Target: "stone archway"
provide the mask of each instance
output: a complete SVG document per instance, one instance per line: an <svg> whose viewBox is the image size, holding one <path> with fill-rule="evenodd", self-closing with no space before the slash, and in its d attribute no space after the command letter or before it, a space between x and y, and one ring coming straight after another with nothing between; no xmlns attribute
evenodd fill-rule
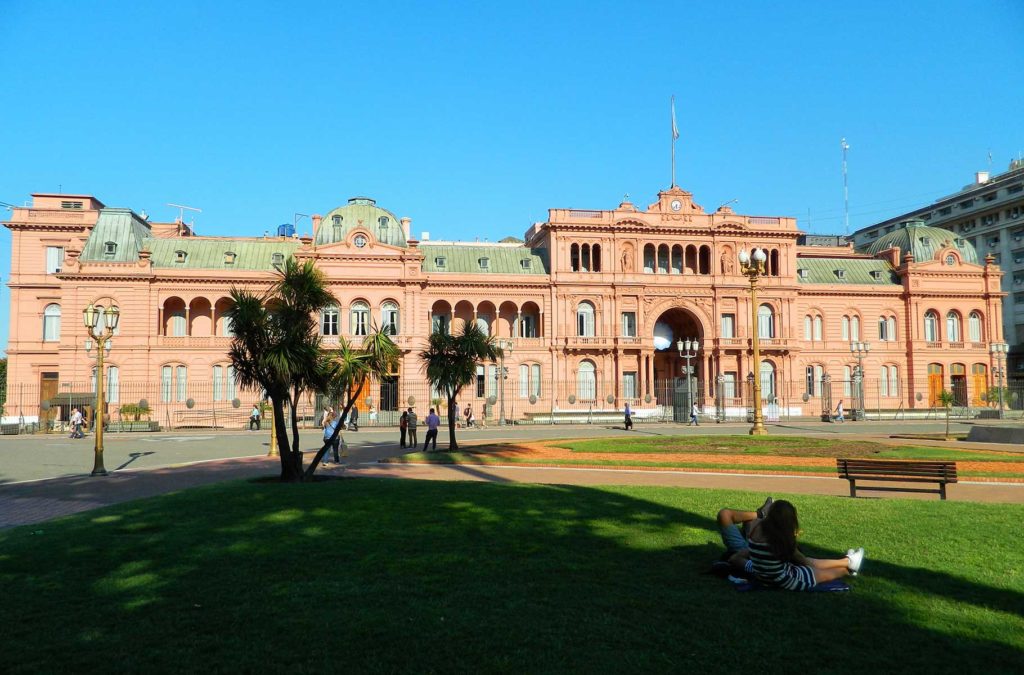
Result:
<svg viewBox="0 0 1024 675"><path fill-rule="evenodd" d="M710 346L706 344L707 331L696 312L686 308L675 306L662 311L650 326L650 331L654 337L655 349L653 360L653 374L655 396L659 405L670 405L678 409L676 418L685 419L691 400L703 400L702 382L705 378L704 368L705 356ZM678 354L677 341L698 340L700 345L695 358L690 360L692 373L685 372L687 361Z"/></svg>

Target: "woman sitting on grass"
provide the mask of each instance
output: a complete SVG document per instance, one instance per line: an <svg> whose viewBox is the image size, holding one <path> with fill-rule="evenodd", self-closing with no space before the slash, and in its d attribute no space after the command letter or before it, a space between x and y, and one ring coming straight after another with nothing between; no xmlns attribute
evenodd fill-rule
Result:
<svg viewBox="0 0 1024 675"><path fill-rule="evenodd" d="M799 530L799 524L795 507L789 501L779 500L773 503L763 519L757 520L751 528L748 540L749 554L753 574L760 583L789 590L801 591L808 590L818 584L841 578L848 574L857 575L865 557L863 548L849 550L846 557L839 559L816 559L807 557L799 551L796 540Z"/></svg>

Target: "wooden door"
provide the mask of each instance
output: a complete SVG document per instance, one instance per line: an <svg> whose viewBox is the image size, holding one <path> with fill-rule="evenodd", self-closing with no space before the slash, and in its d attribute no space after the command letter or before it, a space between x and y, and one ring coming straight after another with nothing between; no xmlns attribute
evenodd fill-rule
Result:
<svg viewBox="0 0 1024 675"><path fill-rule="evenodd" d="M40 420L47 422L56 418L59 409L55 403L47 410L43 410L43 403L55 399L58 393L59 387L59 373L55 372L42 372L40 376L40 395L39 399L40 407Z"/></svg>
<svg viewBox="0 0 1024 675"><path fill-rule="evenodd" d="M943 370L941 364L929 364L927 369L928 373L928 393L929 407L936 407L940 405L939 396L943 389Z"/></svg>
<svg viewBox="0 0 1024 675"><path fill-rule="evenodd" d="M980 407L989 404L988 397L988 385L987 366L984 364L973 364L971 368L970 389L971 405Z"/></svg>

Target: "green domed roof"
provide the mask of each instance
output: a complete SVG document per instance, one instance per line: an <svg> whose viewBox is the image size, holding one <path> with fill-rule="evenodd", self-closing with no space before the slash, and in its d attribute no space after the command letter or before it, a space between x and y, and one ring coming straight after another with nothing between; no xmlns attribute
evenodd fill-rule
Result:
<svg viewBox="0 0 1024 675"><path fill-rule="evenodd" d="M936 254L943 248L952 248L958 251L963 262L978 264L978 255L973 245L948 230L924 225L923 221L915 220L901 223L899 228L868 244L863 250L871 255L895 247L899 247L902 255L911 254L915 262L922 262L935 259Z"/></svg>
<svg viewBox="0 0 1024 675"><path fill-rule="evenodd" d="M323 219L315 237L315 245L322 245L346 240L353 230L364 230L370 233L373 238L382 243L402 247L407 245L401 222L392 212L377 206L375 200L365 197L355 197L348 200L347 204L330 211Z"/></svg>

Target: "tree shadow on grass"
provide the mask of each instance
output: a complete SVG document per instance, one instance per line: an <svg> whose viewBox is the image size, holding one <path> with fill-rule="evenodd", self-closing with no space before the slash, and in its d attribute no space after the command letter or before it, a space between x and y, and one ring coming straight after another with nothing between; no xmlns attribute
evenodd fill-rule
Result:
<svg viewBox="0 0 1024 675"><path fill-rule="evenodd" d="M494 671L756 671L855 672L927 668L932 672L985 668L1008 671L1021 660L1021 592L872 559L850 594L738 593L721 580L701 573L720 551L713 515L723 505L754 507L763 495L716 491L361 479L308 485L224 484L107 509L54 524L45 540L20 529L0 534L0 581L8 591L0 618L10 628L9 649L0 652L0 669L9 672L67 669L117 671L223 670ZM856 502L802 496L809 523L817 510L858 509Z"/></svg>

